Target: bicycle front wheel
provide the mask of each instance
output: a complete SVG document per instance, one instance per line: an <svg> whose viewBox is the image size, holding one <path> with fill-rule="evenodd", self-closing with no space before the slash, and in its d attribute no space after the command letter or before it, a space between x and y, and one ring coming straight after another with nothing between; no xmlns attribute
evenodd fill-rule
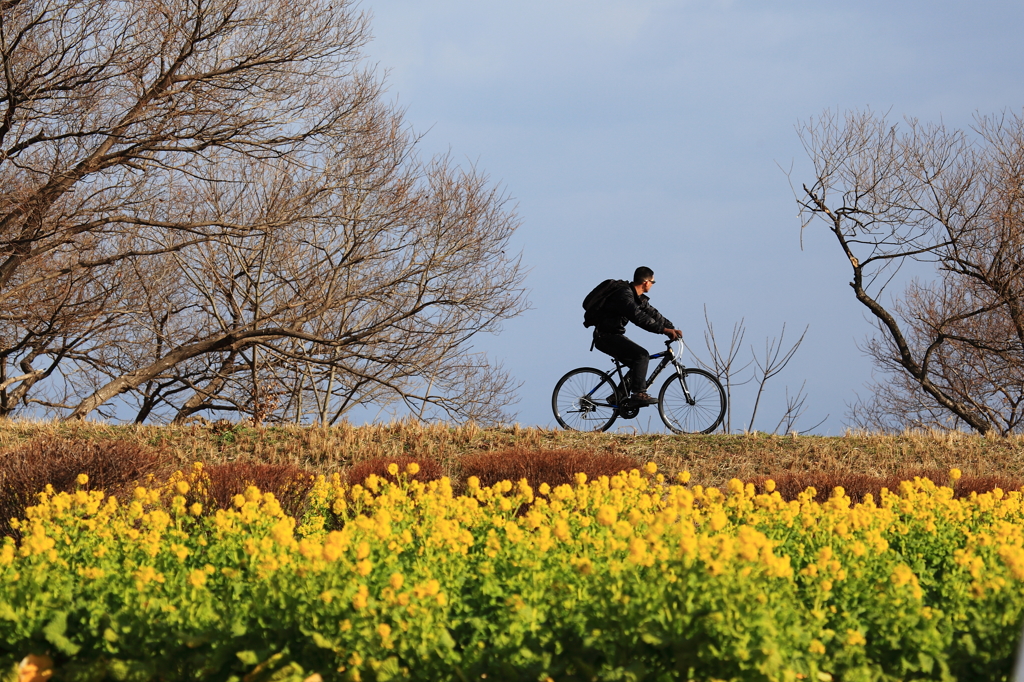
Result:
<svg viewBox="0 0 1024 682"><path fill-rule="evenodd" d="M609 428L618 416L615 383L607 373L591 368L580 368L571 371L561 378L556 385L552 397L552 408L556 419L563 428L579 431L604 431Z"/></svg>
<svg viewBox="0 0 1024 682"><path fill-rule="evenodd" d="M659 396L659 412L666 426L675 433L710 433L720 425L724 417L726 406L725 392L718 379L708 372L698 369L686 369L681 373L675 373L662 386Z"/></svg>

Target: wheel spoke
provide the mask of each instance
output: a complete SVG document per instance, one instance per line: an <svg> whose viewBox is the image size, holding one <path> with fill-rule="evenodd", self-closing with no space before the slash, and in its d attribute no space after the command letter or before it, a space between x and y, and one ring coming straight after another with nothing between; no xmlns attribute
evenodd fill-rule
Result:
<svg viewBox="0 0 1024 682"><path fill-rule="evenodd" d="M557 384L552 397L552 408L557 421L564 428L581 431L602 431L607 429L617 417L617 408L608 402L608 397L615 394L614 385L608 375L598 370L590 368L581 368L568 373Z"/></svg>
<svg viewBox="0 0 1024 682"><path fill-rule="evenodd" d="M714 376L702 370L685 370L685 392L683 382L678 374L672 376L661 389L659 400L659 410L666 425L675 433L709 433L719 426L725 413L725 396L723 388Z"/></svg>

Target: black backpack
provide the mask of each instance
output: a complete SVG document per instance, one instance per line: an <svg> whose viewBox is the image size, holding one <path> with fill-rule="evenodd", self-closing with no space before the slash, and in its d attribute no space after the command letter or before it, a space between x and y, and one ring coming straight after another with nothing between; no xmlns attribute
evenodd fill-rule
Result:
<svg viewBox="0 0 1024 682"><path fill-rule="evenodd" d="M599 320L598 315L601 308L611 293L624 284L629 284L623 280L606 279L594 288L584 299L582 304L585 311L583 323L585 327L595 326Z"/></svg>

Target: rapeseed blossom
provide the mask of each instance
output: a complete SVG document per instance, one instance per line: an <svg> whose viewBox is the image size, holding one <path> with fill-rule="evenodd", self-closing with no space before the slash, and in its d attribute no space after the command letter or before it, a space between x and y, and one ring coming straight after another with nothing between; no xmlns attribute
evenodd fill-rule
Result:
<svg viewBox="0 0 1024 682"><path fill-rule="evenodd" d="M459 495L448 479L419 483L412 465L387 469L398 484L371 475L362 485L347 485L336 475L315 480L302 518L288 517L274 495L251 486L233 496L229 508L209 510L199 501L206 484L201 466L174 475L165 486L139 486L125 502L98 491L44 492L15 525L21 537L0 542L0 641L8 643L0 664L11 669L28 656L51 656L55 671L95 671L82 679L152 675L174 680L181 660L210 670L212 677L262 679L478 679L498 668L520 677L622 676L641 662L651 676L763 680L987 677L1009 666L1024 611L1024 505L1020 491L997 490L956 500L950 488L919 478L854 505L841 487L820 503L812 489L786 502L768 481L763 494L735 478L722 489L691 485L685 472L669 483L653 464L614 476L575 475L572 486L503 481L487 487L471 476Z"/></svg>

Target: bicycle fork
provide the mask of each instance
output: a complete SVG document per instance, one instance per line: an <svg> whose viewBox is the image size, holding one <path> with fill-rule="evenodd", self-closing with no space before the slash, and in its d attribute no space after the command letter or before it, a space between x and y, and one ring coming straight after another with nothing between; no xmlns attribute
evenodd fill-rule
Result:
<svg viewBox="0 0 1024 682"><path fill-rule="evenodd" d="M686 368L679 362L678 357L670 347L664 352L650 355L650 359L661 359L661 361L655 369L647 381L648 388L653 384L657 377L666 366L670 364L675 368L682 388L685 399L688 405L692 406L696 404L696 400L690 392L685 380Z"/></svg>
<svg viewBox="0 0 1024 682"><path fill-rule="evenodd" d="M677 360L673 359L673 364L676 370L683 392L686 402L690 406L694 406L696 402L689 390L685 378L685 368Z"/></svg>

